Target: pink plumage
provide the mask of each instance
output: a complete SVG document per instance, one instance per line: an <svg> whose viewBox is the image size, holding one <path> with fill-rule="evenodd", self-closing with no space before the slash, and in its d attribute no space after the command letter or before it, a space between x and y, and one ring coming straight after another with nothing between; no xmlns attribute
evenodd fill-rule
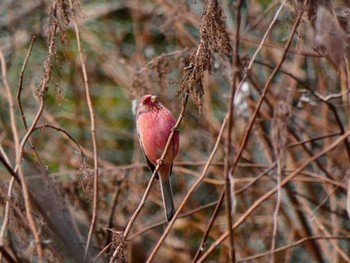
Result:
<svg viewBox="0 0 350 263"><path fill-rule="evenodd" d="M140 143L145 155L148 166L152 173L157 165L157 160L160 159L166 145L169 136L176 123L176 121L172 113L158 101L158 96L145 95L141 100L137 110L136 123ZM174 207L170 177L172 172L173 161L177 154L179 149L179 138L178 133L175 133L166 156L164 159L163 163L158 172L159 175L164 207L167 220L170 221L175 213L175 207Z"/></svg>

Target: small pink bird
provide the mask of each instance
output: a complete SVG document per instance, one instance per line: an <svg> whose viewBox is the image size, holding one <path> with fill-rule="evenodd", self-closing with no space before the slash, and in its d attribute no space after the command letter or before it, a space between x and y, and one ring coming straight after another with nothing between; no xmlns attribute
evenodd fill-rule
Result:
<svg viewBox="0 0 350 263"><path fill-rule="evenodd" d="M144 152L149 169L153 172L162 154L167 142L169 136L176 123L176 121L172 113L158 101L158 97L151 95L145 95L141 100L137 110L136 122L139 139L142 148ZM159 169L157 179L160 178L160 183L166 217L169 222L175 213L175 209L172 192L171 181L170 177L172 172L173 161L177 154L179 149L179 137L178 133L175 133L166 156L164 159L163 164Z"/></svg>

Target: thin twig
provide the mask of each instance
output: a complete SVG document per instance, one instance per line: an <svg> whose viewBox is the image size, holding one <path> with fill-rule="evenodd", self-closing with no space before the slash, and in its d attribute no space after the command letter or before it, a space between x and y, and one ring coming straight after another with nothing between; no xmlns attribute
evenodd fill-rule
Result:
<svg viewBox="0 0 350 263"><path fill-rule="evenodd" d="M112 228L113 226L113 220L118 201L118 198L121 192L121 185L124 178L124 177L117 181L115 188L116 188L113 198L112 204L110 208L110 212L109 212L107 228ZM111 244L111 237L112 231L108 231L106 237L105 244L106 246Z"/></svg>
<svg viewBox="0 0 350 263"><path fill-rule="evenodd" d="M304 7L301 12L299 14L293 26L292 31L290 35L286 45L280 61L271 74L266 82L255 110L250 120L250 121L243 138L239 149L234 162L234 167L236 166L240 159L244 149L247 143L249 135L258 113L267 93L268 89L271 85L272 81L279 71L283 63L286 58L286 55L292 42L294 35L299 24L301 18L304 11Z"/></svg>
<svg viewBox="0 0 350 263"><path fill-rule="evenodd" d="M308 166L308 165L334 149L341 143L350 136L350 131L347 131L347 133L341 136L330 144L326 146L323 150L311 157L310 157L303 163L293 172L284 179L281 183L281 188L288 183ZM278 187L275 187L261 197L250 206L247 210L236 222L233 227L235 229L240 226L253 211L260 206L260 205L274 194L276 193ZM216 240L216 241L203 255L198 262L202 262L213 252L215 248L225 240L228 236L228 231Z"/></svg>
<svg viewBox="0 0 350 263"><path fill-rule="evenodd" d="M22 159L23 146L20 143L19 133L17 127L14 109L14 99L9 85L7 79L7 75L5 59L2 51L0 48L0 56L2 72L2 77L5 88L9 105L9 109L11 122L11 126L14 139L16 159L16 166L20 175L20 180L22 184L23 195L25 204L26 215L32 232L35 239L37 252L39 258L39 262L42 262L43 258L43 251L40 236L36 226L34 218L32 214L32 209L29 194L28 188L25 179L24 172L21 165Z"/></svg>
<svg viewBox="0 0 350 263"><path fill-rule="evenodd" d="M217 202L217 204L209 222L207 226L202 239L195 256L192 262L195 263L198 259L201 254L202 251L204 251L206 245L206 241L209 235L209 233L219 212L222 203L225 195L225 191L222 191L220 196Z"/></svg>
<svg viewBox="0 0 350 263"><path fill-rule="evenodd" d="M91 223L88 235L85 252L85 260L87 257L92 237L97 219L98 195L99 173L98 152L96 131L95 118L95 114L92 102L86 67L86 63L84 57L80 37L80 33L72 0L69 0L69 3L74 24L76 38L77 42L78 50L84 82L86 97L87 102L90 115L91 132L93 148L94 172L94 180L93 203L93 209Z"/></svg>
<svg viewBox="0 0 350 263"><path fill-rule="evenodd" d="M277 199L275 208L273 216L273 228L271 245L270 256L270 262L273 263L275 262L275 253L277 240L278 222L279 222L278 218L281 204L282 196L281 180L283 171L283 166L282 168L281 160L282 156L278 156L279 160L277 160ZM282 153L279 154L282 155Z"/></svg>
<svg viewBox="0 0 350 263"><path fill-rule="evenodd" d="M198 259L202 251L204 251L206 244L207 239L209 235L210 230L220 209L220 202L222 203L224 196L224 191L222 191L218 201L215 209L209 222L205 231L202 239L195 256L192 261L192 262L196 262ZM262 177L275 168L276 164L276 162L275 161L268 169L264 171L260 174L256 176L253 180L243 187L235 191L234 194L236 195L240 194L249 188Z"/></svg>
<svg viewBox="0 0 350 263"><path fill-rule="evenodd" d="M232 164L231 157L231 151L232 131L233 123L234 101L236 90L236 84L239 80L240 76L239 67L239 52L240 34L241 16L241 12L242 0L238 0L236 4L236 28L234 42L234 49L232 71L232 77L230 86L230 95L229 99L227 113L228 111L228 127L226 136L225 157L224 175L225 179L225 194L221 194L220 198L221 202L226 194L226 200L225 205L227 226L230 234L229 237L229 257L232 263L236 261L235 256L234 241L232 227L232 219L231 194L235 194L230 192L231 189L230 184L230 177L229 175ZM218 214L217 213L219 209L214 210L214 214ZM211 218L212 223L216 218Z"/></svg>
<svg viewBox="0 0 350 263"><path fill-rule="evenodd" d="M149 231L150 230L163 225L167 223L166 219L165 221L164 219L163 221L156 223L145 228L140 230L129 237L129 240L131 240ZM194 214L198 212L216 205L218 201L215 201L199 207L198 207L188 212L182 214L177 218L184 218Z"/></svg>
<svg viewBox="0 0 350 263"><path fill-rule="evenodd" d="M305 237L295 242L276 249L275 252L276 253L281 252L285 250L290 249L308 241L316 240L339 239L349 240L350 238L349 236L308 236L310 237ZM262 257L267 256L270 254L270 250L266 252L262 253L252 256L244 258L237 260L237 263L240 262L247 262L255 260Z"/></svg>
<svg viewBox="0 0 350 263"><path fill-rule="evenodd" d="M9 221L10 205L11 200L12 196L13 186L14 188L15 177L12 176L9 184L6 202L5 209L4 217L3 222L1 229L0 236L0 246L3 246L4 244L4 239L8 222ZM5 158L5 160L10 168L11 166L11 164L2 146L0 144L0 151L1 155ZM1 252L0 262L3 255Z"/></svg>
<svg viewBox="0 0 350 263"><path fill-rule="evenodd" d="M68 132L63 129L59 127L57 127L53 125L48 124L44 124L42 125L36 126L33 130L33 131L40 130L44 128L50 128L63 133L64 134L74 143L82 154L84 154L83 153L82 149L80 145Z"/></svg>
<svg viewBox="0 0 350 263"><path fill-rule="evenodd" d="M319 136L318 136L308 139L301 141L300 141L286 145L286 148L290 148L302 145L307 143L311 143L320 140L324 140L322 139L338 136L342 134L338 132L336 133L330 134Z"/></svg>
<svg viewBox="0 0 350 263"><path fill-rule="evenodd" d="M16 96L20 111L22 119L24 125L26 130L28 129L28 128L23 108L21 101L22 86L23 82L23 78L26 67L27 64L31 55L31 54L35 40L36 40L36 36L33 36L32 39L28 52L23 63L22 68L20 73L19 88L18 86L17 96Z"/></svg>
<svg viewBox="0 0 350 263"><path fill-rule="evenodd" d="M17 97L17 102L19 107L22 119L22 121L26 131L28 131L28 127L21 100L21 96L22 90L23 81L24 73L32 51L34 43L36 39L36 36L33 36L32 39L28 52L23 63L22 68L20 73L20 77L18 89L16 99ZM41 170L42 175L46 178L47 178L47 171L44 167L44 165L39 155L30 138L28 138L29 143L39 163L39 166Z"/></svg>

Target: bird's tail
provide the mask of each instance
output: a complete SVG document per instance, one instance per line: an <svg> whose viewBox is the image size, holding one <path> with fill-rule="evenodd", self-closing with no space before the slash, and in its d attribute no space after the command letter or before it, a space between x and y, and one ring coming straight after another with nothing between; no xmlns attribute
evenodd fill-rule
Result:
<svg viewBox="0 0 350 263"><path fill-rule="evenodd" d="M170 178L164 179L160 177L161 185L161 190L163 198L163 202L166 216L168 222L170 222L173 217L175 213L175 206L174 206L172 190L171 184L171 180Z"/></svg>

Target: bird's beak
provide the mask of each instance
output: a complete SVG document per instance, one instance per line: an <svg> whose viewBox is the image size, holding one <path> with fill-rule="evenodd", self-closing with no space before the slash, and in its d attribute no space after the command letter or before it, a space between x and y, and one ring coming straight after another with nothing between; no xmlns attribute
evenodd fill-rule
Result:
<svg viewBox="0 0 350 263"><path fill-rule="evenodd" d="M151 99L152 104L153 103L157 103L158 101L158 97L156 96L152 96Z"/></svg>

